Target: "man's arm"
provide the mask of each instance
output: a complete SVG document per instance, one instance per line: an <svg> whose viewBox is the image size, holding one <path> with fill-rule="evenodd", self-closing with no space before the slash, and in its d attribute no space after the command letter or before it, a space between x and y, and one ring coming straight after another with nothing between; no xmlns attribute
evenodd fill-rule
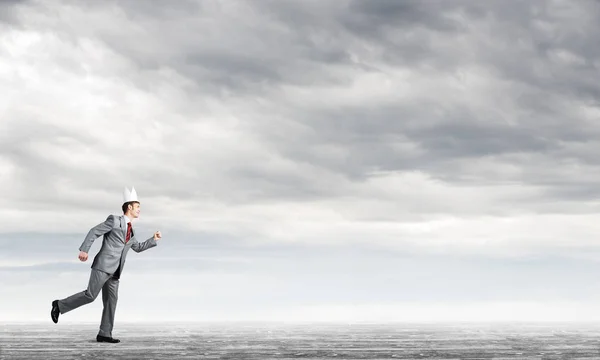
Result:
<svg viewBox="0 0 600 360"><path fill-rule="evenodd" d="M110 214L104 222L97 225L91 229L88 233L79 249L81 252L88 253L94 241L99 237L106 233L107 233L113 229L114 221L114 216Z"/></svg>
<svg viewBox="0 0 600 360"><path fill-rule="evenodd" d="M131 246L132 249L138 253L146 250L155 246L157 246L157 240L161 238L161 236L160 232L156 232L153 236L146 240L142 243L140 243L135 239L135 235L133 238L133 242Z"/></svg>

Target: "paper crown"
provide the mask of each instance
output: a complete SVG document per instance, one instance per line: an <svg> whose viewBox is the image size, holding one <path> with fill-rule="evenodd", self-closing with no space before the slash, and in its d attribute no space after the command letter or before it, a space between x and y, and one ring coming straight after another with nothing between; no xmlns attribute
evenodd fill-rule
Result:
<svg viewBox="0 0 600 360"><path fill-rule="evenodd" d="M132 185L132 188L130 192L127 188L126 186L123 193L123 203L134 201L139 201L134 187Z"/></svg>

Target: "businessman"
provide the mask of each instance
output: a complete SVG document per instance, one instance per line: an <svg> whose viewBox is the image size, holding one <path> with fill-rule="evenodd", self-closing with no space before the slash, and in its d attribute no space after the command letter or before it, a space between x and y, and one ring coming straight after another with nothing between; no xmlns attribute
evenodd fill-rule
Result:
<svg viewBox="0 0 600 360"><path fill-rule="evenodd" d="M51 317L54 323L58 322L59 314L64 314L83 305L93 302L102 290L103 310L100 327L96 339L99 342L117 343L121 341L112 337L112 333L118 296L119 280L124 268L127 254L130 248L139 253L155 246L161 237L160 231L155 232L153 236L141 243L137 241L135 232L132 226L132 220L138 218L140 213L140 206L135 188L130 191L125 187L122 207L123 215L109 215L105 221L92 228L88 233L79 249L79 259L84 263L87 259L89 250L96 239L103 235L102 245L91 266L91 272L87 289L63 299L52 301Z"/></svg>

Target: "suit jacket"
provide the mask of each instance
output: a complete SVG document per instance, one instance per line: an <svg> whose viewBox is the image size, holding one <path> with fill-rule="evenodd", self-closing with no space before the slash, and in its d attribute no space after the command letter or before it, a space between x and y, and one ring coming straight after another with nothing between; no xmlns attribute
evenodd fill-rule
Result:
<svg viewBox="0 0 600 360"><path fill-rule="evenodd" d="M103 240L102 245L91 266L91 268L105 272L109 274L114 274L119 268L119 273L122 273L125 263L127 254L130 248L139 253L157 245L157 243L154 239L153 236L141 243L137 241L133 227L130 239L127 244L125 243L127 227L124 215L109 215L105 221L92 228L88 233L79 249L81 251L88 252L94 242L98 237L103 236Z"/></svg>

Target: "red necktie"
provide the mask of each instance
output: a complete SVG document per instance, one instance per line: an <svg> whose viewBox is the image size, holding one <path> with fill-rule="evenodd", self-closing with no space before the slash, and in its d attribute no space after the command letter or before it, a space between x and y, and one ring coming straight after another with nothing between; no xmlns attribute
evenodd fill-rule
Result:
<svg viewBox="0 0 600 360"><path fill-rule="evenodd" d="M130 240L131 232L131 222L128 223L126 238L126 243Z"/></svg>

